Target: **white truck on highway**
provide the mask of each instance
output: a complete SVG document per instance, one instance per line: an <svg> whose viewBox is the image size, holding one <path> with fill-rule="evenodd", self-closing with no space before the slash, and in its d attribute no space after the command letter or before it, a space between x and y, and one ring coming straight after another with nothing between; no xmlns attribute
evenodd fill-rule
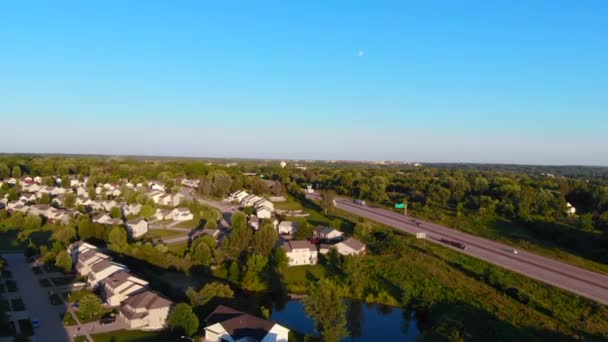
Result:
<svg viewBox="0 0 608 342"><path fill-rule="evenodd" d="M366 204L365 200L357 199L356 200L355 198L354 203L360 205L365 206Z"/></svg>

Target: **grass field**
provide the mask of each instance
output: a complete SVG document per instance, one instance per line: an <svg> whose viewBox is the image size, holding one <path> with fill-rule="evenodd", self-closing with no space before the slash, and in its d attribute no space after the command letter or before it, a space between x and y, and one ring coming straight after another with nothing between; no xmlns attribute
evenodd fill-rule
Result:
<svg viewBox="0 0 608 342"><path fill-rule="evenodd" d="M162 229L151 229L142 237L145 239L153 240L176 236L185 234L183 232L170 230Z"/></svg>
<svg viewBox="0 0 608 342"><path fill-rule="evenodd" d="M173 253L177 255L182 256L184 255L188 247L188 242L186 241L183 242L174 244L167 245L168 250Z"/></svg>

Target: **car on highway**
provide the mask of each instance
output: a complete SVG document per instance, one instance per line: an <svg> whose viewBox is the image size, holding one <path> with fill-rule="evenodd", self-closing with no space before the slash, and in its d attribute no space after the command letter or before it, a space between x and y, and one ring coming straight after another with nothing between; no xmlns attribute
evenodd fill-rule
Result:
<svg viewBox="0 0 608 342"><path fill-rule="evenodd" d="M513 254L518 254L518 251L515 249L510 249L510 252Z"/></svg>
<svg viewBox="0 0 608 342"><path fill-rule="evenodd" d="M40 321L38 319L34 318L31 322L32 322L32 326L35 328L41 327L40 326Z"/></svg>

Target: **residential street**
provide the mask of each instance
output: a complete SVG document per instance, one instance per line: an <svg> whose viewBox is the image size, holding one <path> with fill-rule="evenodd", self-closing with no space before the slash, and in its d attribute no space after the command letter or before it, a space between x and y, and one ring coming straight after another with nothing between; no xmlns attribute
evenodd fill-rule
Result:
<svg viewBox="0 0 608 342"><path fill-rule="evenodd" d="M30 339L33 341L45 342L54 341L71 341L60 317L57 308L51 305L50 301L47 294L48 290L41 287L37 278L33 272L30 265L22 254L3 254L8 263L7 269L11 271L17 284L18 291L22 298L26 307L26 311L31 319L38 319L40 322L40 326L34 329L35 335Z"/></svg>

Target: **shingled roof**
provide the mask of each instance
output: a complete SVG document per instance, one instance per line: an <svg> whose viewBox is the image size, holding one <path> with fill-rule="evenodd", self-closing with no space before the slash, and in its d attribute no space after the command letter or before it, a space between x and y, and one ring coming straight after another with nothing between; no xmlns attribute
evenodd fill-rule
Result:
<svg viewBox="0 0 608 342"><path fill-rule="evenodd" d="M274 322L267 320L245 313L239 311L223 305L219 305L206 319L207 324L210 325L217 323L221 324L225 331L231 336L233 340L239 340L248 337L258 341L262 341L264 337L268 334L275 324Z"/></svg>

